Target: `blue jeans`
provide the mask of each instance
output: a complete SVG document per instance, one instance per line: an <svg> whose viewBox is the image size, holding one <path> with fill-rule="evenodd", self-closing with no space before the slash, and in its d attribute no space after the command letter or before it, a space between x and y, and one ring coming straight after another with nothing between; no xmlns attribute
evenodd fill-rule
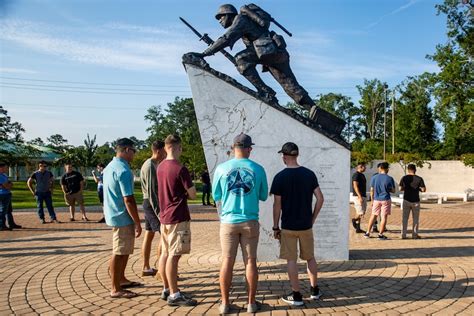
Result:
<svg viewBox="0 0 474 316"><path fill-rule="evenodd" d="M6 227L6 217L9 212L11 203L11 197L12 197L11 193L7 194L0 194L0 228L2 227Z"/></svg>
<svg viewBox="0 0 474 316"><path fill-rule="evenodd" d="M52 197L51 192L35 192L36 202L37 200L38 215L41 220L44 220L44 213L43 202L45 202L51 220L56 220L56 214L55 214L52 202Z"/></svg>

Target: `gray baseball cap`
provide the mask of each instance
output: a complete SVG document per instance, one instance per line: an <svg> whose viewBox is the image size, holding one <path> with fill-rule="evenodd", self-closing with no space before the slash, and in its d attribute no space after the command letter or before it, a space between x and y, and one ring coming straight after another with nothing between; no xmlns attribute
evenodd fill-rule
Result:
<svg viewBox="0 0 474 316"><path fill-rule="evenodd" d="M282 147L282 149L277 153L283 153L284 155L293 156L298 156L299 152L298 146L295 143L291 142L286 142Z"/></svg>
<svg viewBox="0 0 474 316"><path fill-rule="evenodd" d="M252 140L250 136L243 133L241 133L235 137L233 141L233 145L234 147L247 148L252 147L250 146L255 145L252 141Z"/></svg>

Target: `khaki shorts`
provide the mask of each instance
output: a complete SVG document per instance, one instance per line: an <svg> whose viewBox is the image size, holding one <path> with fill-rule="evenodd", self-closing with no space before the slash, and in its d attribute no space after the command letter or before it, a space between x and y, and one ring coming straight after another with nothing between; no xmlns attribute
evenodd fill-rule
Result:
<svg viewBox="0 0 474 316"><path fill-rule="evenodd" d="M80 192L78 192L71 194L64 194L64 197L66 204L70 206L74 206L76 203L77 201L77 204L82 205L84 202L83 197L83 193L79 191Z"/></svg>
<svg viewBox="0 0 474 316"><path fill-rule="evenodd" d="M128 255L133 254L134 250L135 238L135 224L125 226L117 227L113 227L113 255Z"/></svg>
<svg viewBox="0 0 474 316"><path fill-rule="evenodd" d="M255 220L234 224L220 223L220 239L222 251L222 256L228 258L236 258L239 243L242 250L242 255L244 260L257 258L257 251L259 236L259 223Z"/></svg>
<svg viewBox="0 0 474 316"><path fill-rule="evenodd" d="M367 207L367 199L366 197L362 197L362 203L363 204L359 203L359 198L356 196L354 203L354 207L358 215L363 215L366 213Z"/></svg>
<svg viewBox="0 0 474 316"><path fill-rule="evenodd" d="M314 242L313 233L312 229L297 231L289 230L281 229L280 250L280 258L288 260L297 260L297 245L299 241L300 257L303 260L311 260L314 256Z"/></svg>
<svg viewBox="0 0 474 316"><path fill-rule="evenodd" d="M191 249L191 237L190 222L186 221L175 224L161 224L161 239L162 253L166 253L171 256L176 256L185 254L189 254Z"/></svg>

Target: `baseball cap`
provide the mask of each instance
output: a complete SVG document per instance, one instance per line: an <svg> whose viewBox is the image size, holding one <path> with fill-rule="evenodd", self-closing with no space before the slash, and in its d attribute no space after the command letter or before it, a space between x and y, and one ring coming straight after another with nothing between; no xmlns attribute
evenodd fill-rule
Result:
<svg viewBox="0 0 474 316"><path fill-rule="evenodd" d="M131 139L127 138L122 138L117 140L116 145L118 147L126 147L130 148L135 149L134 146L135 145L134 143Z"/></svg>
<svg viewBox="0 0 474 316"><path fill-rule="evenodd" d="M277 153L282 153L285 155L293 156L297 156L299 154L299 150L297 145L295 143L291 142L286 142L282 147L282 149Z"/></svg>
<svg viewBox="0 0 474 316"><path fill-rule="evenodd" d="M241 133L234 138L233 142L233 146L235 147L248 148L254 145L250 136L243 133Z"/></svg>

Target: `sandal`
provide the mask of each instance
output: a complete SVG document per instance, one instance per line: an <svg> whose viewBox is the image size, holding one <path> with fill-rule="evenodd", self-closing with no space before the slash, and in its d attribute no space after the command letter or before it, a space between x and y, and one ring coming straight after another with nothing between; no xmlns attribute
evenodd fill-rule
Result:
<svg viewBox="0 0 474 316"><path fill-rule="evenodd" d="M143 285L143 284L138 282L132 281L128 282L130 283L126 283L119 285L122 287L120 288L124 288L139 287Z"/></svg>
<svg viewBox="0 0 474 316"><path fill-rule="evenodd" d="M122 290L123 291L119 291L112 294L111 292L110 297L112 298L133 298L137 296L138 296L138 294L130 291Z"/></svg>

